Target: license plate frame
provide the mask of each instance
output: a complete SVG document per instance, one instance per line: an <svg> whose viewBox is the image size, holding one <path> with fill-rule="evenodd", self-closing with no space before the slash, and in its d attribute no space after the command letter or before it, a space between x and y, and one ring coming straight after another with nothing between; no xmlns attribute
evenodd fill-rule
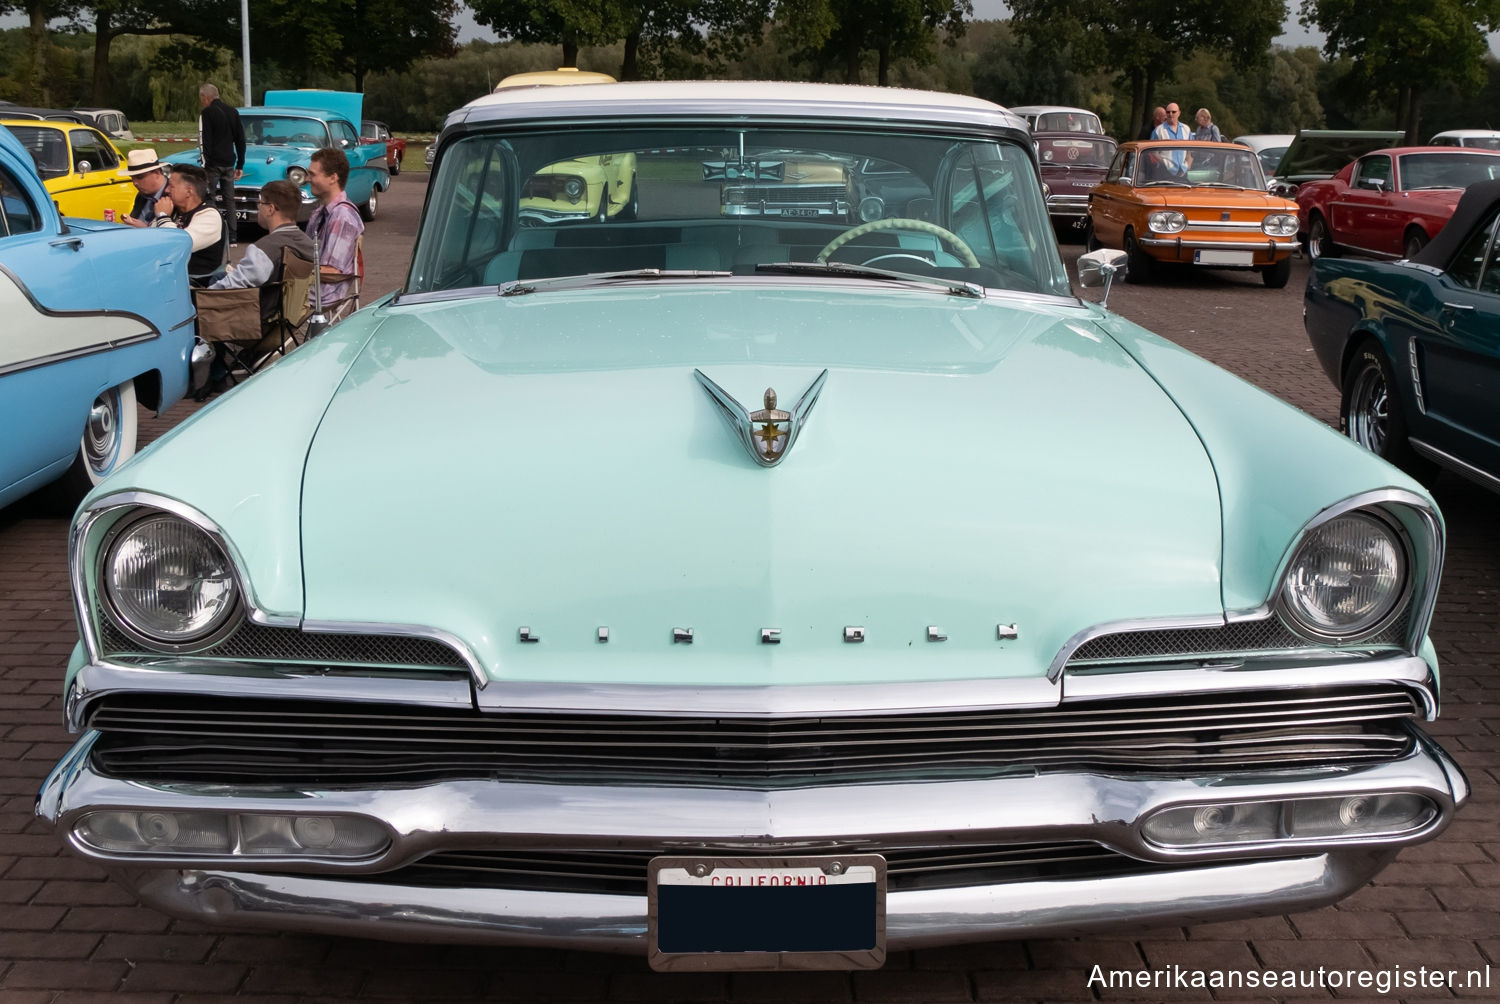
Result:
<svg viewBox="0 0 1500 1004"><path fill-rule="evenodd" d="M1196 249L1194 253L1194 263L1207 266L1250 267L1254 262L1254 252L1247 250Z"/></svg>
<svg viewBox="0 0 1500 1004"><path fill-rule="evenodd" d="M655 972L688 972L772 970L847 970L880 968L886 959L886 861L878 854L771 857L661 856L648 864L648 962Z"/></svg>

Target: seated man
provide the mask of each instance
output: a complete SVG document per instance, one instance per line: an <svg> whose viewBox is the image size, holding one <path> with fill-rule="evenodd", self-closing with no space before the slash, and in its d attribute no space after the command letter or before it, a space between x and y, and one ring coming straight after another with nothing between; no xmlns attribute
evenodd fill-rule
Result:
<svg viewBox="0 0 1500 1004"><path fill-rule="evenodd" d="M120 221L134 227L152 226L157 214L156 206L159 199L166 194L167 178L164 166L159 160L156 151L150 148L129 151L127 158L126 172L138 192L130 214Z"/></svg>
<svg viewBox="0 0 1500 1004"><path fill-rule="evenodd" d="M225 276L210 284L211 289L261 287L260 300L262 319L269 320L279 312L281 292L277 284L281 278L283 249L289 247L297 254L310 262L314 256L313 242L295 223L301 201L300 190L289 181L277 180L265 184L260 193L257 208L257 223L267 233L247 249L241 261L231 267Z"/></svg>
<svg viewBox="0 0 1500 1004"><path fill-rule="evenodd" d="M192 251L188 263L189 278L196 286L206 286L223 263L226 239L223 221L217 209L207 202L207 175L202 168L191 165L175 165L167 183L167 194L157 200L155 226L186 230L192 238Z"/></svg>

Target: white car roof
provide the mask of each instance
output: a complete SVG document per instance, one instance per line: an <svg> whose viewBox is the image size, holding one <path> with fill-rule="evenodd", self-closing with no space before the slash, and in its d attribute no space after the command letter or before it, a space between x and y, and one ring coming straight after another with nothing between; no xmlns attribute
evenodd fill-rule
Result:
<svg viewBox="0 0 1500 1004"><path fill-rule="evenodd" d="M1480 129L1457 129L1453 130L1447 130L1434 134L1433 138L1441 137L1464 138L1489 138L1500 137L1500 130Z"/></svg>
<svg viewBox="0 0 1500 1004"><path fill-rule="evenodd" d="M609 117L709 115L720 121L724 115L748 115L756 117L828 116L838 118L957 124L1025 129L1025 122L1002 107L975 97L929 91L835 84L725 81L647 81L591 84L506 91L477 98L451 115L448 124L519 120L583 118L596 115Z"/></svg>
<svg viewBox="0 0 1500 1004"><path fill-rule="evenodd" d="M1248 134L1233 138L1234 143L1245 145L1254 150L1277 146L1289 146L1295 137L1294 134Z"/></svg>
<svg viewBox="0 0 1500 1004"><path fill-rule="evenodd" d="M1013 106L1009 109L1016 114L1026 116L1053 113L1066 113L1085 114L1097 117L1096 113L1087 109L1068 106L1046 105L1025 105L1023 106Z"/></svg>

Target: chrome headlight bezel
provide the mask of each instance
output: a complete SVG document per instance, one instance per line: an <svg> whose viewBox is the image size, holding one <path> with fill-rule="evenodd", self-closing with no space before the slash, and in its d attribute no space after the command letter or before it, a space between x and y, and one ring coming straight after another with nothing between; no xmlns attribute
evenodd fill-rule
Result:
<svg viewBox="0 0 1500 1004"><path fill-rule="evenodd" d="M1261 229L1266 235L1276 237L1294 237L1299 231L1299 225L1298 218L1295 214L1283 213L1272 213L1263 218Z"/></svg>
<svg viewBox="0 0 1500 1004"><path fill-rule="evenodd" d="M291 166L286 171L286 180L299 187L305 184L307 179L307 170L299 166Z"/></svg>
<svg viewBox="0 0 1500 1004"><path fill-rule="evenodd" d="M1173 234L1182 232L1186 228L1187 222L1185 214L1179 211L1171 210L1157 210L1148 214L1148 227L1151 232L1158 233Z"/></svg>
<svg viewBox="0 0 1500 1004"><path fill-rule="evenodd" d="M216 533L178 514L154 508L142 507L116 520L103 535L97 548L94 586L99 614L130 639L152 650L173 653L198 651L218 643L238 628L245 618L245 594L234 557ZM118 547L126 540L129 533L146 523L157 520L174 522L200 536L203 543L216 552L226 571L229 599L204 627L174 637L154 632L141 624L116 594L111 566Z"/></svg>
<svg viewBox="0 0 1500 1004"><path fill-rule="evenodd" d="M1355 643L1375 638L1384 632L1412 606L1418 573L1418 563L1411 537L1400 521L1377 507L1354 507L1328 513L1304 529L1290 550L1279 575L1274 604L1278 616L1288 628L1302 637L1321 643L1341 645ZM1319 536L1347 519L1364 522L1377 533L1383 534L1391 545L1395 556L1395 587L1379 612L1352 621L1342 629L1332 629L1309 618L1295 593L1295 581L1303 567L1302 561L1311 547L1319 543Z"/></svg>

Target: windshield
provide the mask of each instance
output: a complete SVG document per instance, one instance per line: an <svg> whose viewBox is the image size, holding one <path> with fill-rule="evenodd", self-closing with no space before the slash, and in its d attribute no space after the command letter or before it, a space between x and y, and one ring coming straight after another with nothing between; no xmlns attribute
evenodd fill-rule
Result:
<svg viewBox="0 0 1500 1004"><path fill-rule="evenodd" d="M1051 166L1104 169L1108 166L1116 151L1116 143L1106 139L1054 138L1038 137L1037 142L1038 155L1044 167Z"/></svg>
<svg viewBox="0 0 1500 1004"><path fill-rule="evenodd" d="M1450 153L1408 154L1399 157L1400 175L1403 189L1409 191L1423 189L1462 189L1477 182L1500 178L1500 157L1483 153L1467 154L1455 151Z"/></svg>
<svg viewBox="0 0 1500 1004"><path fill-rule="evenodd" d="M1137 186L1159 183L1264 190L1266 186L1259 159L1252 151L1242 147L1225 145L1217 147L1172 147L1154 146L1142 151L1136 179Z"/></svg>
<svg viewBox="0 0 1500 1004"><path fill-rule="evenodd" d="M257 115L241 112L241 118L247 144L322 148L330 146L327 129L321 120L306 117Z"/></svg>
<svg viewBox="0 0 1500 1004"><path fill-rule="evenodd" d="M1032 159L1020 144L934 134L916 135L870 128L726 128L697 126L577 128L472 135L445 149L423 221L406 292L424 292L645 269L754 277L786 263L861 265L923 279L938 278L1000 289L1069 295Z"/></svg>
<svg viewBox="0 0 1500 1004"><path fill-rule="evenodd" d="M1100 120L1094 113L1075 111L1042 113L1037 115L1033 127L1033 132L1062 131L1080 132L1100 135L1104 133Z"/></svg>
<svg viewBox="0 0 1500 1004"><path fill-rule="evenodd" d="M54 128L11 125L9 129L31 156L42 179L47 180L70 174L70 156L66 137L62 131Z"/></svg>

